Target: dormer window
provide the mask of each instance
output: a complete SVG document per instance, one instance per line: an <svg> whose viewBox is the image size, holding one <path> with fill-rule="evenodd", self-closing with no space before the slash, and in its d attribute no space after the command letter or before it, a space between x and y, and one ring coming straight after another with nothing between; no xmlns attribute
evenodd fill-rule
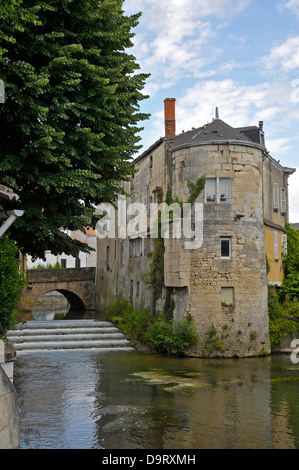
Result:
<svg viewBox="0 0 299 470"><path fill-rule="evenodd" d="M264 146L265 146L265 138L264 133L263 131L259 131L260 137L260 144Z"/></svg>

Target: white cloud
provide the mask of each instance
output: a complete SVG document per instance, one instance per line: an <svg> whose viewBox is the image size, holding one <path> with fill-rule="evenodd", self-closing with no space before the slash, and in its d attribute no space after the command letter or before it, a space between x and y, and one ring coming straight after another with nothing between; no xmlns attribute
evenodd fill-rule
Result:
<svg viewBox="0 0 299 470"><path fill-rule="evenodd" d="M290 10L292 12L298 16L298 20L299 18L299 0L288 0L286 3L282 4L279 5L280 8L286 8Z"/></svg>
<svg viewBox="0 0 299 470"><path fill-rule="evenodd" d="M267 139L266 142L267 147L270 153L271 154L276 156L285 154L291 150L292 150L292 142L291 138L279 138L275 139Z"/></svg>
<svg viewBox="0 0 299 470"><path fill-rule="evenodd" d="M273 48L268 56L264 58L267 70L272 70L275 66L279 66L283 71L287 72L295 69L299 67L299 36L295 36L288 39L280 45Z"/></svg>
<svg viewBox="0 0 299 470"><path fill-rule="evenodd" d="M210 20L212 16L216 16L222 20L229 18L237 14L248 6L252 0L196 0L192 2L188 0L126 0L124 6L126 13L130 14L142 11L142 16L134 40L134 47L131 52L135 55L143 71L151 73L150 82L160 83L164 79L172 83L177 83L183 78L203 78L214 75L216 71L214 66L221 53L219 46L206 48L207 44L215 34L211 26ZM152 85L152 90L159 89Z"/></svg>
<svg viewBox="0 0 299 470"><path fill-rule="evenodd" d="M174 16L178 17L184 15L191 17L189 18L204 17L213 15L225 17L239 13L248 7L252 0L195 0L191 2L188 0L125 0L124 8L127 13L132 14L141 11L148 20L153 22L156 26L157 21L163 20L165 16L169 17ZM164 13L159 18L157 14L160 10Z"/></svg>
<svg viewBox="0 0 299 470"><path fill-rule="evenodd" d="M295 173L289 177L289 201L290 221L292 223L299 223L299 168L297 168Z"/></svg>
<svg viewBox="0 0 299 470"><path fill-rule="evenodd" d="M281 83L270 83L268 82L256 85L244 85L230 79L220 81L210 80L198 82L193 86L185 90L183 95L177 98L176 107L177 132L185 131L189 130L193 127L197 127L211 120L214 115L215 108L219 107L220 118L229 124L238 127L249 125L258 125L259 120L271 120L276 119L280 121L282 116L287 112L290 102L290 95L291 91L288 85ZM155 125L160 136L163 125L163 109L153 116ZM276 146L282 143L277 141Z"/></svg>

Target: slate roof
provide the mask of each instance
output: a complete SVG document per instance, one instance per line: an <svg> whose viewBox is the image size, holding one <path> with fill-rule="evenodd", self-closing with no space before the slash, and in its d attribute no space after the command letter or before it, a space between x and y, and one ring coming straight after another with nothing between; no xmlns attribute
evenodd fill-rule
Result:
<svg viewBox="0 0 299 470"><path fill-rule="evenodd" d="M171 148L182 145L190 144L194 144L202 142L225 141L235 141L255 143L260 143L259 138L259 134L260 128L253 126L246 128L234 128L229 125L220 119L214 119L212 122L206 125L181 134L173 138L168 140L169 147Z"/></svg>
<svg viewBox="0 0 299 470"><path fill-rule="evenodd" d="M277 164L284 172L290 174L294 173L297 170L293 168L282 167L279 162L278 162L270 156L265 146L264 135L262 128L262 126L251 126L234 128L223 121L217 116L212 122L200 127L188 131L172 137L161 137L138 157L134 160L137 162L146 156L165 141L167 141L168 148L171 150L178 147L192 145L199 143L210 143L215 142L219 143L223 142L248 143L262 146L271 160Z"/></svg>

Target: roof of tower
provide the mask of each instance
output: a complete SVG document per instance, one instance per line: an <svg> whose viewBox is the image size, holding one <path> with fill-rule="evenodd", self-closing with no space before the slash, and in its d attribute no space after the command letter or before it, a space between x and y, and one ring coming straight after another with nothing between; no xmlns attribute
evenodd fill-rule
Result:
<svg viewBox="0 0 299 470"><path fill-rule="evenodd" d="M171 148L186 144L194 144L204 142L221 142L234 141L256 143L260 144L260 129L256 126L240 128L234 128L224 122L223 120L216 118L210 123L203 126L181 134L169 140L168 141L170 148Z"/></svg>

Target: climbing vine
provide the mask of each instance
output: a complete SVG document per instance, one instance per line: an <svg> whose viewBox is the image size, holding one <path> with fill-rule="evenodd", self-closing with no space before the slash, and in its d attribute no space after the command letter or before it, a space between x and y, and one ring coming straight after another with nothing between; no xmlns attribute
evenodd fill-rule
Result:
<svg viewBox="0 0 299 470"><path fill-rule="evenodd" d="M204 175L197 179L196 183L194 183L189 180L187 180L189 191L189 197L187 201L185 202L189 203L194 204L197 198L203 190L205 186L206 180L205 176ZM178 196L176 196L173 200L171 189L169 185L168 184L165 200L166 204L170 205L174 203L178 203L183 209L183 201L178 198Z"/></svg>
<svg viewBox="0 0 299 470"><path fill-rule="evenodd" d="M164 240L161 234L161 214L158 217L158 237L154 240L153 245L152 262L148 282L152 287L154 289L155 299L157 299L161 296L164 285L164 255L165 249L164 244ZM190 192L187 202L193 204L204 188L205 184L205 176L202 176L194 183L188 180L189 194ZM170 186L168 185L165 199L165 203L169 206L174 203L178 203L182 209L184 203L177 196L173 198ZM163 199L163 191L161 187L157 187L154 191L156 194L158 202L161 203ZM166 303L167 301L167 312L174 309L171 305L171 296L169 292L167 292ZM173 214L169 214L169 218L173 218Z"/></svg>
<svg viewBox="0 0 299 470"><path fill-rule="evenodd" d="M203 190L205 186L206 180L205 176L201 176L201 177L197 179L196 183L192 183L192 182L188 180L188 183L190 194L189 198L187 202L191 203L192 204L194 203L199 195Z"/></svg>

